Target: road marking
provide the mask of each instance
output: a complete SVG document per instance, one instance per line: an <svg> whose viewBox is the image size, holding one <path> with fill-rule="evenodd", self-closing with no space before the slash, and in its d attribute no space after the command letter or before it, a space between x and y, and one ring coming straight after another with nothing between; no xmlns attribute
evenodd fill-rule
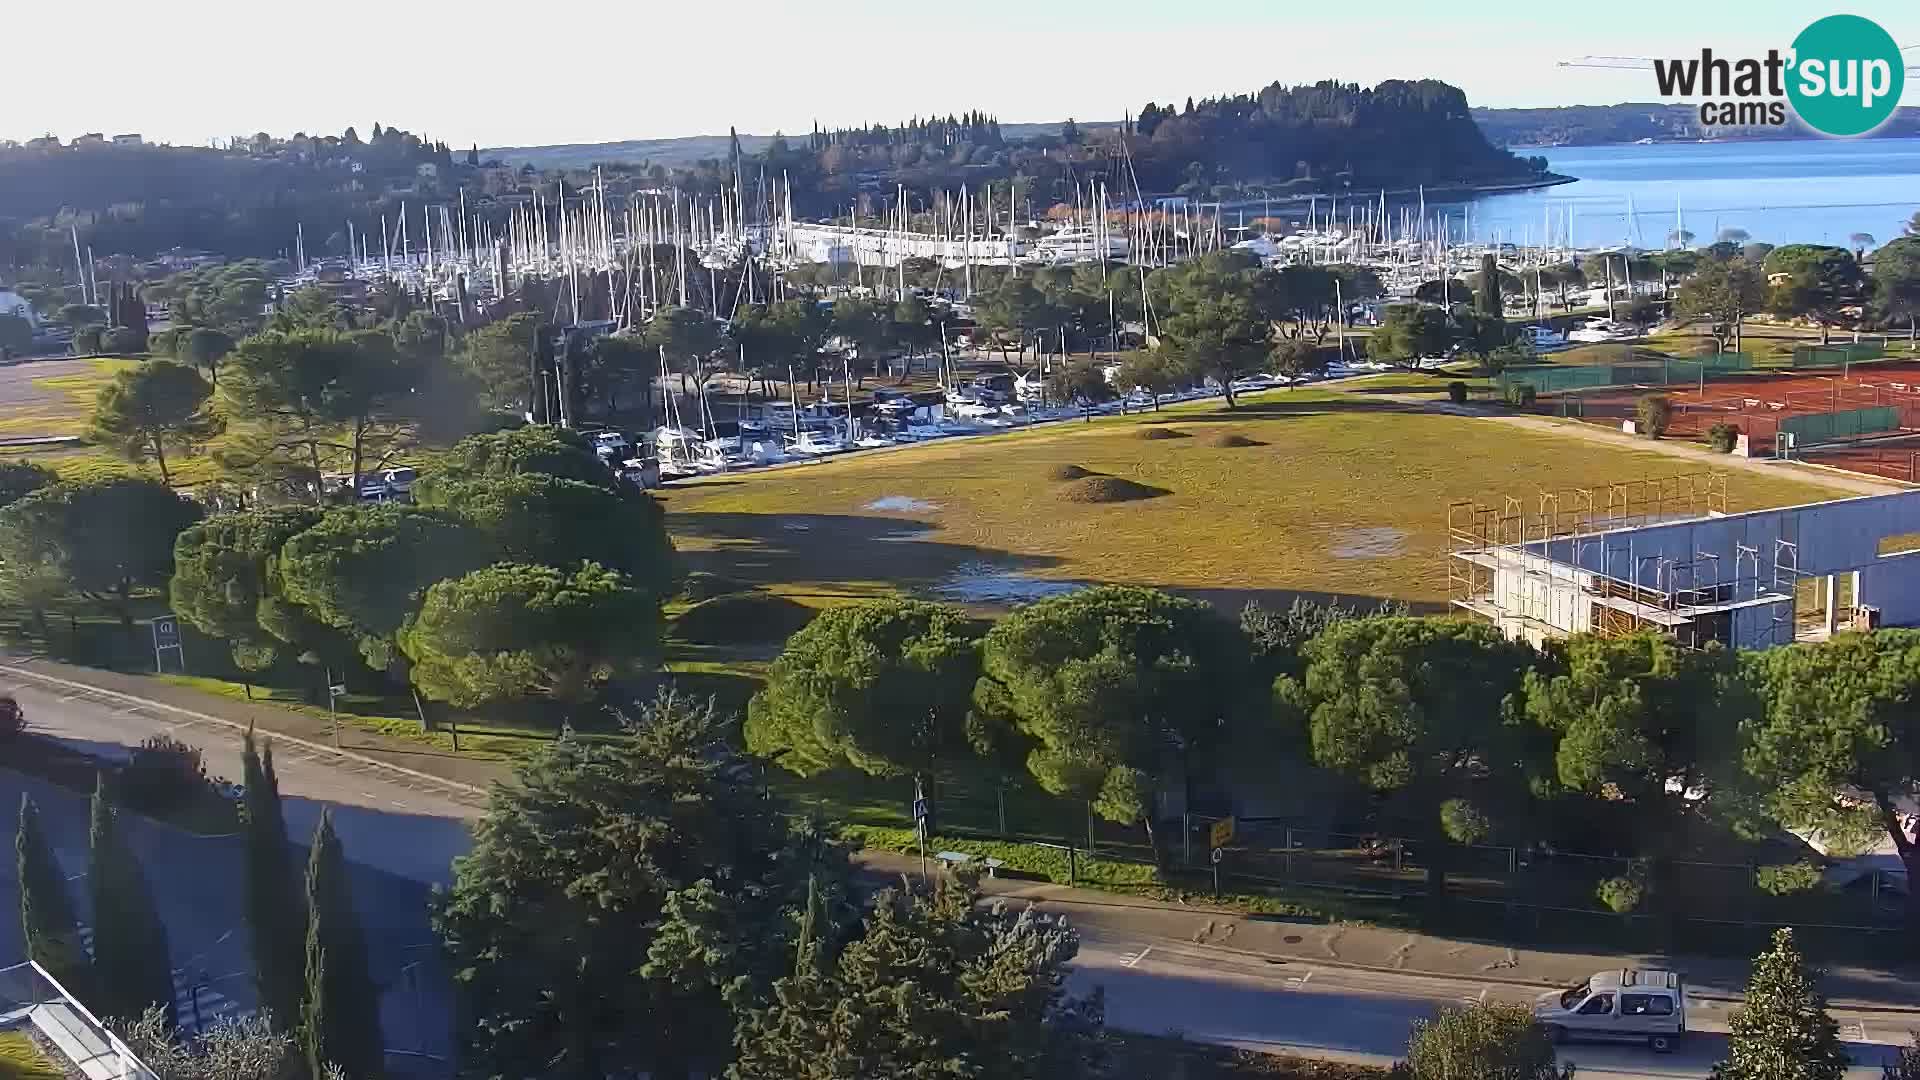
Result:
<svg viewBox="0 0 1920 1080"><path fill-rule="evenodd" d="M1131 968L1135 966L1149 954L1152 950L1152 946L1146 946L1142 950L1124 963L1126 967Z"/></svg>
<svg viewBox="0 0 1920 1080"><path fill-rule="evenodd" d="M1312 977L1316 969L1309 968L1304 975L1297 977L1291 977L1286 981L1293 987L1299 989L1303 989Z"/></svg>
<svg viewBox="0 0 1920 1080"><path fill-rule="evenodd" d="M1483 987L1476 999L1476 1003L1479 1004L1484 1005L1488 991L1488 987Z"/></svg>
<svg viewBox="0 0 1920 1080"><path fill-rule="evenodd" d="M1864 1022L1841 1024L1841 1033L1843 1037L1855 1041L1863 1042L1868 1041Z"/></svg>

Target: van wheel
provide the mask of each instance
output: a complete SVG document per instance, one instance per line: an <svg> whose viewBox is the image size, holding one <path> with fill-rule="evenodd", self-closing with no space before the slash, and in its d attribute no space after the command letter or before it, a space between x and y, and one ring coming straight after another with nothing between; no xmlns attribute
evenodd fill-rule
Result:
<svg viewBox="0 0 1920 1080"><path fill-rule="evenodd" d="M1556 1045L1564 1044L1567 1040L1567 1033L1565 1028L1556 1024L1549 1024L1545 1026L1545 1031L1550 1041Z"/></svg>
<svg viewBox="0 0 1920 1080"><path fill-rule="evenodd" d="M1656 1035L1649 1038L1648 1043L1650 1049L1657 1053L1671 1053L1674 1048L1674 1037L1667 1035Z"/></svg>

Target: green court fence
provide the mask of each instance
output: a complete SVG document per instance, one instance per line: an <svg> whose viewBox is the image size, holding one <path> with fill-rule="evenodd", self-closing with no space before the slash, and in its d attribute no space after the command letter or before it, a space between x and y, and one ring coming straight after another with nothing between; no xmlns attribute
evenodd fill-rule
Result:
<svg viewBox="0 0 1920 1080"><path fill-rule="evenodd" d="M1884 341L1876 340L1821 346L1798 346L1794 348L1791 365L1794 369L1813 368L1811 369L1842 367L1854 363L1882 358L1885 354Z"/></svg>
<svg viewBox="0 0 1920 1080"><path fill-rule="evenodd" d="M1710 374L1736 369L1728 361L1716 366L1699 360L1674 358L1662 360L1640 360L1629 363L1602 365L1534 365L1511 367L1500 373L1496 381L1502 392L1510 385L1529 384L1541 395L1602 387L1640 385L1661 386L1700 382ZM1720 354L1724 356L1741 356L1741 354Z"/></svg>
<svg viewBox="0 0 1920 1080"><path fill-rule="evenodd" d="M1900 430L1900 410L1894 407L1870 407L1857 409L1780 417L1778 431L1793 435L1795 448L1803 448L1823 443Z"/></svg>

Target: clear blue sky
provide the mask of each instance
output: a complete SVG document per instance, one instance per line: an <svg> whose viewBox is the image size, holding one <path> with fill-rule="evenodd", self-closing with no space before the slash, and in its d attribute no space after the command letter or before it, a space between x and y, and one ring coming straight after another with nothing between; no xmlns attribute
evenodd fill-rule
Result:
<svg viewBox="0 0 1920 1080"><path fill-rule="evenodd" d="M1733 56L1786 47L1806 22L1839 10L1874 18L1903 45L1920 44L1920 4L1867 0L1841 9L1775 0L1609 0L1605 3L1246 0L976 0L944 9L889 0L728 0L700 3L618 0L540 3L340 0L308 8L234 0L183 0L169 5L110 0L103 4L10 4L0 138L139 131L150 139L186 143L257 131L332 133L381 121L464 146L602 141L725 132L789 131L982 107L1008 121L1115 119L1143 104L1332 78L1369 84L1390 77L1434 77L1460 85L1474 104L1521 106L1654 100L1651 72L1561 68L1555 62L1586 54L1684 56L1706 45ZM1914 78L1905 101L1920 104L1920 78Z"/></svg>

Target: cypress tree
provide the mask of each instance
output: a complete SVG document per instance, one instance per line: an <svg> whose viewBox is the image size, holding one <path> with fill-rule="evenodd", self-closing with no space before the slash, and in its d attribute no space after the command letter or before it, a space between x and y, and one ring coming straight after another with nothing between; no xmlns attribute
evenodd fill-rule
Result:
<svg viewBox="0 0 1920 1080"><path fill-rule="evenodd" d="M1839 1038L1838 1026L1826 1010L1827 1002L1816 986L1818 972L1809 970L1796 946L1791 928L1776 930L1771 948L1755 958L1743 1005L1734 1011L1730 1021L1729 1058L1713 1066L1712 1080L1840 1080L1849 1069L1849 1057Z"/></svg>
<svg viewBox="0 0 1920 1080"><path fill-rule="evenodd" d="M269 741L263 755L257 751L252 730L248 731L243 746L245 889L246 917L251 933L255 980L259 1001L268 1010L276 1030L290 1031L299 1021L304 982L306 915L287 836Z"/></svg>
<svg viewBox="0 0 1920 1080"><path fill-rule="evenodd" d="M26 954L71 993L85 1001L92 998L90 962L82 943L77 917L60 868L45 837L37 807L29 796L23 794L16 840L17 874L20 887L21 914Z"/></svg>
<svg viewBox="0 0 1920 1080"><path fill-rule="evenodd" d="M1480 287L1475 296L1477 310L1482 314L1496 319L1503 315L1503 303L1497 258L1491 253L1482 256L1480 268Z"/></svg>
<svg viewBox="0 0 1920 1080"><path fill-rule="evenodd" d="M349 1080L367 1080L382 1073L383 1055L377 992L368 973L364 939L354 912L344 856L329 813L323 812L312 845L306 881L307 920L305 989L300 1036L311 1076L323 1076L328 1065L338 1066Z"/></svg>
<svg viewBox="0 0 1920 1080"><path fill-rule="evenodd" d="M96 1015L131 1020L139 1017L150 1007L159 1006L169 1027L175 1023L175 996L166 932L156 910L141 866L122 834L117 814L108 796L105 775L98 779L91 810L89 891L92 903Z"/></svg>

